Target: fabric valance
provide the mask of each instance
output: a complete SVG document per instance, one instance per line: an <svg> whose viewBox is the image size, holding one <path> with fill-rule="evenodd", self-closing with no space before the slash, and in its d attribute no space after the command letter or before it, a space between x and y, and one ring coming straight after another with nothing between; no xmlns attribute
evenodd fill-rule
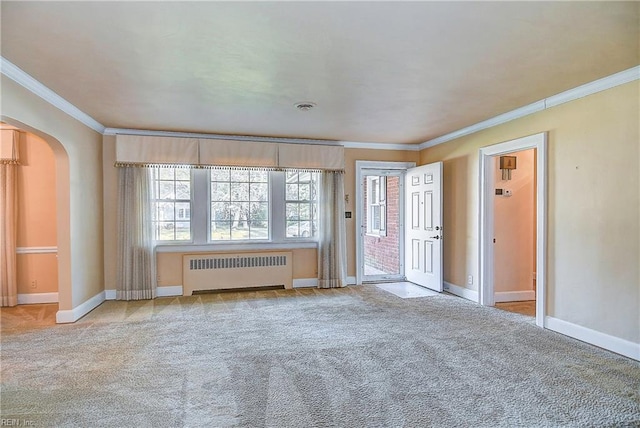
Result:
<svg viewBox="0 0 640 428"><path fill-rule="evenodd" d="M19 164L19 139L20 135L18 131L10 129L2 129L0 132L0 163L5 164Z"/></svg>
<svg viewBox="0 0 640 428"><path fill-rule="evenodd" d="M279 160L278 164L279 168L288 169L286 168L317 170L335 170L339 171L344 170L345 165L344 154L344 147L340 146L317 145L303 144L279 144Z"/></svg>
<svg viewBox="0 0 640 428"><path fill-rule="evenodd" d="M344 148L340 146L277 143L253 141L187 138L150 136L118 135L116 139L116 166L147 165L189 165L197 167L243 167L252 168L324 170L340 171L344 170Z"/></svg>
<svg viewBox="0 0 640 428"><path fill-rule="evenodd" d="M265 168L278 168L278 144L257 142L230 140L199 139L199 166L235 166Z"/></svg>
<svg viewBox="0 0 640 428"><path fill-rule="evenodd" d="M125 135L117 135L116 140L116 165L122 166L127 165L167 164L180 165L197 165L199 160L198 151L198 139L192 138L183 138Z"/></svg>

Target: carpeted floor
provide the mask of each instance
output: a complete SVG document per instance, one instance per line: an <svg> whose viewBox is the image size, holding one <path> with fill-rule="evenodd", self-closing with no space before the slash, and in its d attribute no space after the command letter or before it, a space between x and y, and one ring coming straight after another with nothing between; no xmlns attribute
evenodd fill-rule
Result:
<svg viewBox="0 0 640 428"><path fill-rule="evenodd" d="M39 325L32 327L6 322L1 339L1 418L16 418L25 426L106 427L528 427L640 427L640 363L537 327L530 317L480 306L453 296L401 299L372 285L336 290L309 289L203 295L136 302L108 301L74 325ZM2 310L3 320L12 317L10 311Z"/></svg>

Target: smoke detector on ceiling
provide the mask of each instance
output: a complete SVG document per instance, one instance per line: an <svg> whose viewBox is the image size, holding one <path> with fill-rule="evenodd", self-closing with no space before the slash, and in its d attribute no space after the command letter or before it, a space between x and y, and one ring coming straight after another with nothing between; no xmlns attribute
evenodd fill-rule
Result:
<svg viewBox="0 0 640 428"><path fill-rule="evenodd" d="M316 105L315 103L311 102L300 102L295 104L294 104L297 109L303 111L308 111L315 107Z"/></svg>

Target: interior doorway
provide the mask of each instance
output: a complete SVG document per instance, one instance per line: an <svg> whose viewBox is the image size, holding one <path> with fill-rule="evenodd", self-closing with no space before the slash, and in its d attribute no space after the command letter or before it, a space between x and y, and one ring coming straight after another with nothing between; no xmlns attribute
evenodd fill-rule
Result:
<svg viewBox="0 0 640 428"><path fill-rule="evenodd" d="M529 316L535 317L536 275L535 271L536 235L535 195L536 191L536 176L535 171L536 149L527 149L503 155L493 156L494 164L494 196L493 200L494 210L494 300L497 308Z"/></svg>
<svg viewBox="0 0 640 428"><path fill-rule="evenodd" d="M415 166L415 163L392 162L378 162L356 161L357 191L356 217L358 222L359 232L357 236L356 250L357 260L356 283L371 282L400 281L404 279L404 176L406 169Z"/></svg>
<svg viewBox="0 0 640 428"><path fill-rule="evenodd" d="M544 327L546 271L546 191L547 187L546 170L546 133L541 133L480 149L480 181L481 185L480 200L480 274L479 295L481 304L491 306L507 301L514 302L535 299L535 319L538 326ZM520 180L514 181L519 158L524 171L526 164L531 163L531 178L526 173L518 174ZM515 196L526 201L517 205ZM527 195L532 185L531 196Z"/></svg>

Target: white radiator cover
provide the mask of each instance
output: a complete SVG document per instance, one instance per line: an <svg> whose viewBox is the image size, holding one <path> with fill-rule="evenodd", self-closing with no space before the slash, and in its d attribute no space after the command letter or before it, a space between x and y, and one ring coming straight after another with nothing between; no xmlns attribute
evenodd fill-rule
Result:
<svg viewBox="0 0 640 428"><path fill-rule="evenodd" d="M195 291L231 289L251 287L284 285L286 289L291 289L293 281L292 276L292 252L271 252L253 253L247 252L234 254L224 253L211 253L191 254L183 256L183 294L188 297Z"/></svg>

